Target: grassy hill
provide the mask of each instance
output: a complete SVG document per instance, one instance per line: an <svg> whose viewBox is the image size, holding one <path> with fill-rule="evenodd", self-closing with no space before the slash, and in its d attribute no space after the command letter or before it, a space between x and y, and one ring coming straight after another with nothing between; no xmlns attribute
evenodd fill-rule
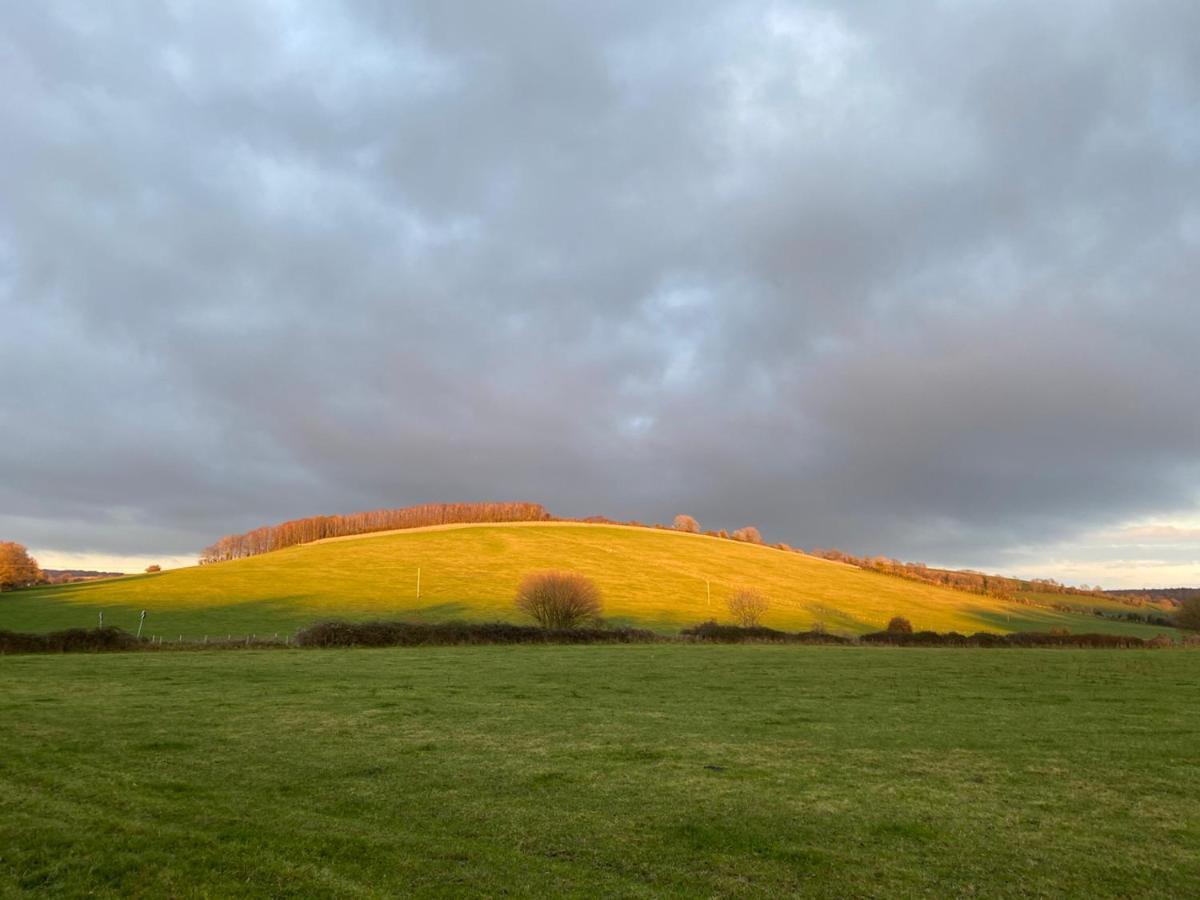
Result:
<svg viewBox="0 0 1200 900"><path fill-rule="evenodd" d="M285 632L328 617L496 620L522 621L512 604L518 581L528 572L554 568L581 571L596 581L604 593L606 617L613 621L672 631L710 618L727 619L724 603L731 590L748 585L766 593L772 604L763 624L787 630L807 629L817 622L836 632L861 633L881 629L892 615L906 615L918 629L1018 631L1067 627L1075 631L1105 631L1149 636L1163 629L1038 608L914 582L800 554L699 535L619 526L566 523L443 526L327 540L239 560L148 575L44 588L0 596L0 629L35 631L94 625L102 609L107 623L136 631L138 610L147 609L146 633L164 637ZM422 585L417 597L417 569Z"/></svg>

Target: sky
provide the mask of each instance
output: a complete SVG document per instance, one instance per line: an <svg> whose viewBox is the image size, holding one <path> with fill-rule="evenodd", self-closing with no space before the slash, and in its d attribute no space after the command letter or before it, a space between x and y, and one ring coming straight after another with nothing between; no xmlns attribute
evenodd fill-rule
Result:
<svg viewBox="0 0 1200 900"><path fill-rule="evenodd" d="M0 539L26 543L45 567L183 565L216 536L294 517L439 501L527 499L563 515L666 521L685 511L711 529L756 524L769 540L1112 587L1200 584L1200 5L1191 0L1035 2L855 3L518 3L48 2L0 7Z"/></svg>

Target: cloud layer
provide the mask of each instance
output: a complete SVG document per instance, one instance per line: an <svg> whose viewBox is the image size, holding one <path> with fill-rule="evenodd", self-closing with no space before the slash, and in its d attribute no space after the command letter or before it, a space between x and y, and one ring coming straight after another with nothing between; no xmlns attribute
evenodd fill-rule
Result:
<svg viewBox="0 0 1200 900"><path fill-rule="evenodd" d="M992 568L1045 565L1036 549L1130 522L1194 517L1200 497L1200 8L1193 3L1005 2L948 5L917 19L895 4L405 4L403 8L293 4L29 4L0 12L0 429L0 533L35 547L115 555L191 553L217 535L288 517L436 500L525 498L562 512L663 520L684 509L714 527L757 523L771 539Z"/></svg>

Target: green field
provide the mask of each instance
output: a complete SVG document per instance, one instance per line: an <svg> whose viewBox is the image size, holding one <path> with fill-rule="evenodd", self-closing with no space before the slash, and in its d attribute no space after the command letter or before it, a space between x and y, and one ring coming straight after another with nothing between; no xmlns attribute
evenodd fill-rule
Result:
<svg viewBox="0 0 1200 900"><path fill-rule="evenodd" d="M1028 606L927 585L778 549L677 532L600 525L540 523L431 528L318 542L232 562L121 579L16 592L0 596L0 629L38 631L94 625L103 610L106 623L136 631L138 610L148 609L147 632L171 639L235 634L282 635L322 618L400 617L417 620L521 620L512 603L518 582L527 572L555 568L578 570L593 578L604 592L606 617L615 622L671 631L711 618L726 619L725 600L734 588L751 586L766 592L772 605L763 623L779 629L802 630L821 622L831 631L853 634L881 629L892 615L906 615L918 629L959 632L1037 630L1066 626L1074 631L1108 631L1147 637L1165 630ZM421 595L417 597L417 570L421 572Z"/></svg>
<svg viewBox="0 0 1200 900"><path fill-rule="evenodd" d="M821 647L653 645L333 651L266 651L0 657L0 896L379 896L390 895L657 896L1194 896L1200 881L1200 706L1200 656L1186 651L903 650Z"/></svg>

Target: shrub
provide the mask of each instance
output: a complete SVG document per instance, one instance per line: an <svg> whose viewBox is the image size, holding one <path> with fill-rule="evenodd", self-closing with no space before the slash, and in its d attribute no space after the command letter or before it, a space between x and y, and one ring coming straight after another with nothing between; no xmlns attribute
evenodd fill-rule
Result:
<svg viewBox="0 0 1200 900"><path fill-rule="evenodd" d="M303 647L374 647L554 643L647 643L662 640L656 633L635 628L592 629L578 628L553 630L534 626L503 623L416 623L397 621L359 622L329 621L313 625L296 633L296 645Z"/></svg>
<svg viewBox="0 0 1200 900"><path fill-rule="evenodd" d="M524 578L518 588L516 602L518 609L535 619L543 628L558 629L576 628L587 622L595 622L603 609L599 590L592 581L579 573L550 571L530 574Z"/></svg>
<svg viewBox="0 0 1200 900"><path fill-rule="evenodd" d="M761 592L751 589L741 589L734 592L727 601L729 610L736 623L743 628L752 628L758 626L762 616L769 610L769 601Z"/></svg>
<svg viewBox="0 0 1200 900"><path fill-rule="evenodd" d="M752 627L742 627L731 625L722 625L712 620L681 630L681 636L689 640L716 643L794 643L817 644L847 644L852 643L851 639L814 630L808 632L790 633L760 626Z"/></svg>
<svg viewBox="0 0 1200 900"><path fill-rule="evenodd" d="M157 564L152 564L145 569L145 573L150 574L157 573L161 572L161 566Z"/></svg>
<svg viewBox="0 0 1200 900"><path fill-rule="evenodd" d="M680 514L674 517L673 526L675 530L690 533L699 533L701 529L699 523L694 517L684 514Z"/></svg>
<svg viewBox="0 0 1200 900"><path fill-rule="evenodd" d="M1167 634L1158 634L1147 641L1147 646L1151 648L1161 649L1166 648L1173 648L1174 642Z"/></svg>
<svg viewBox="0 0 1200 900"><path fill-rule="evenodd" d="M886 631L893 634L913 634L913 629L912 624L907 618L900 616L894 616L888 623Z"/></svg>
<svg viewBox="0 0 1200 900"><path fill-rule="evenodd" d="M55 653L116 651L136 649L144 645L142 641L119 628L107 627L94 629L72 629L44 634L28 634L0 631L0 654L17 653Z"/></svg>

